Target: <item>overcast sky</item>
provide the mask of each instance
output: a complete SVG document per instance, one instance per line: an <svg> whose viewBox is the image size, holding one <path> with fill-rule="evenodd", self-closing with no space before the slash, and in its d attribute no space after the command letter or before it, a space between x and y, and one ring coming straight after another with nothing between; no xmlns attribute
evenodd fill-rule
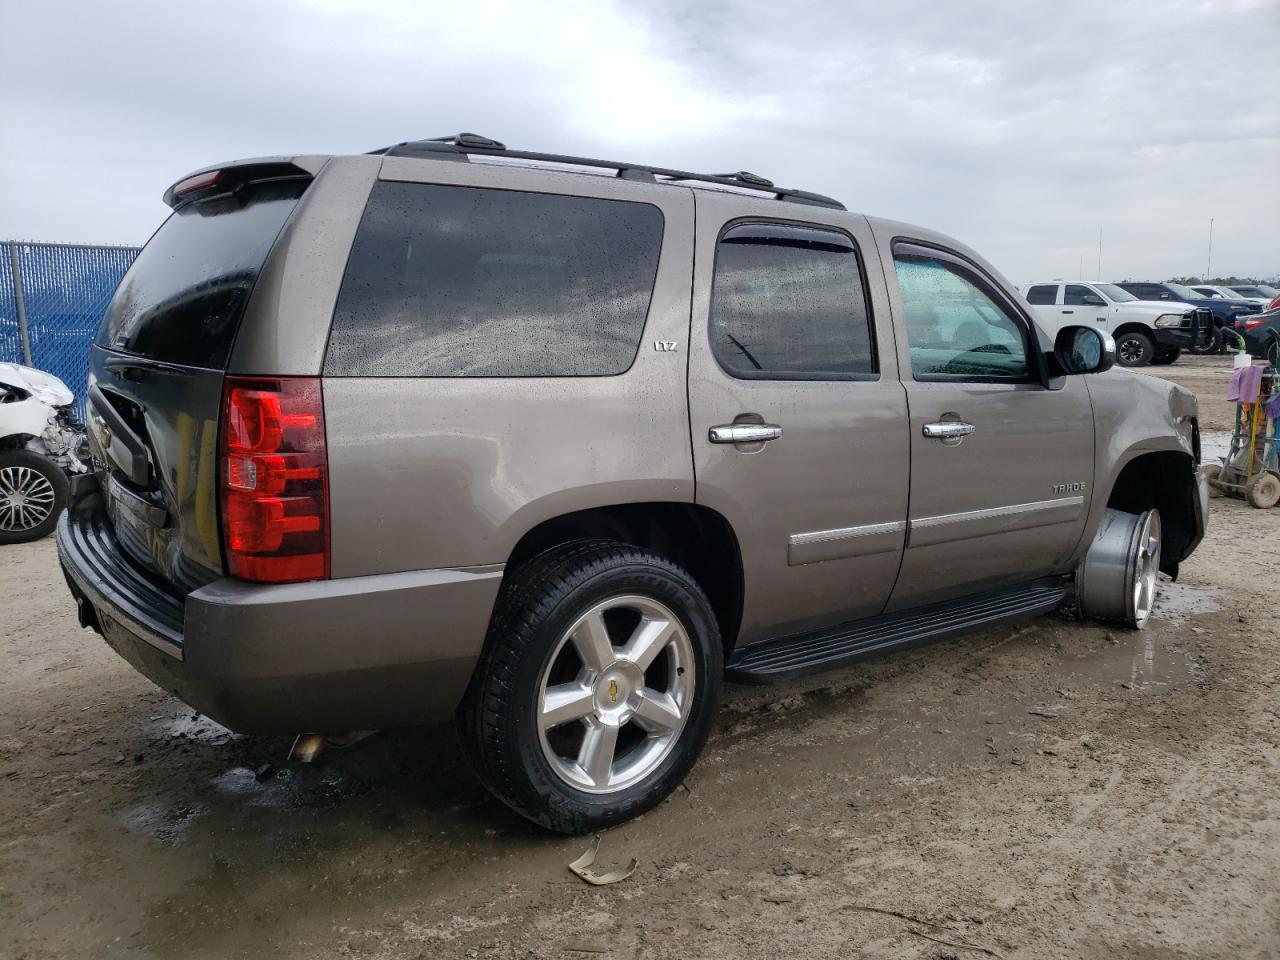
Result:
<svg viewBox="0 0 1280 960"><path fill-rule="evenodd" d="M1213 272L1275 276L1280 267L1280 1L1101 3L1054 2L868 3L752 0L538 3L221 0L217 3L7 0L0 7L0 238L139 244L167 214L159 198L165 187L194 168L225 159L266 154L363 151L413 137L473 130L515 146L712 171L747 169L784 184L835 195L853 210L922 223L971 243L1015 281L1097 272L1099 227L1103 235L1102 274L1111 279L1201 274L1206 266L1209 217L1214 217Z"/></svg>

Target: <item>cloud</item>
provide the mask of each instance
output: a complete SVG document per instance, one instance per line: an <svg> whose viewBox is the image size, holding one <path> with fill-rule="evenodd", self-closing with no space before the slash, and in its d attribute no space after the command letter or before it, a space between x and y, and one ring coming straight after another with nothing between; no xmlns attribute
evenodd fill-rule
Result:
<svg viewBox="0 0 1280 960"><path fill-rule="evenodd" d="M166 214L158 195L185 172L221 159L277 153L361 151L415 136L474 130L520 146L708 170L751 169L782 183L839 196L853 210L923 223L973 244L1017 281L1095 271L1098 229L1104 233L1103 272L1108 277L1163 277L1204 270L1208 217L1215 217L1214 272L1279 273L1280 115L1274 105L1280 70L1271 52L1280 40L1280 9L1273 3L1026 4L932 4L777 2L526 3L222 3L215 10L157 2L93 4L46 0L9 7L0 46L0 131L0 236L140 243Z"/></svg>

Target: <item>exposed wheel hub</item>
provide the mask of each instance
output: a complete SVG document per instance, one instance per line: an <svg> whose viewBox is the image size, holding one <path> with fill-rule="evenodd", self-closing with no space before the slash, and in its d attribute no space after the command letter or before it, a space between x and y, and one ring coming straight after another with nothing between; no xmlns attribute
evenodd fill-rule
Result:
<svg viewBox="0 0 1280 960"><path fill-rule="evenodd" d="M1141 628L1149 619L1156 601L1161 554L1162 530L1158 511L1152 509L1137 515L1108 508L1097 533L1076 574L1076 600L1084 616L1125 621L1131 626Z"/></svg>

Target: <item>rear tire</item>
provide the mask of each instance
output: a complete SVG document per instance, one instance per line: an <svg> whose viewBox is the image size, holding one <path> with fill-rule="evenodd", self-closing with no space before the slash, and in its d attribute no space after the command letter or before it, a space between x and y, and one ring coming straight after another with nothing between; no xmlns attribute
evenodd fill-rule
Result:
<svg viewBox="0 0 1280 960"><path fill-rule="evenodd" d="M1124 367L1139 367L1149 365L1155 353L1153 340L1149 335L1136 331L1127 331L1116 338L1117 361Z"/></svg>
<svg viewBox="0 0 1280 960"><path fill-rule="evenodd" d="M67 504L70 484L63 470L46 457L25 449L0 451L0 545L30 542L43 538L55 529L60 514Z"/></svg>
<svg viewBox="0 0 1280 960"><path fill-rule="evenodd" d="M462 743L475 772L492 792L517 813L548 829L575 835L634 818L664 800L686 776L705 744L718 707L724 654L714 613L698 583L682 568L654 552L612 541L580 541L551 549L522 564L503 584L482 654L458 717Z"/></svg>

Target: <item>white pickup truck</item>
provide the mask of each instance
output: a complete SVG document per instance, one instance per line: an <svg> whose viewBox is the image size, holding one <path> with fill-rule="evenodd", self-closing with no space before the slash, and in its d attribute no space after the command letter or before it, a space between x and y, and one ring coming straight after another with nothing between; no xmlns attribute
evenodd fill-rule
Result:
<svg viewBox="0 0 1280 960"><path fill-rule="evenodd" d="M1115 338L1119 364L1131 367L1174 363L1183 349L1193 349L1202 341L1201 330L1212 330L1212 319L1209 311L1192 307L1188 304L1140 300L1113 283L1093 281L1055 281L1027 284L1022 289L1023 296L1036 311L1050 337L1063 325L1086 324L1104 329Z"/></svg>

